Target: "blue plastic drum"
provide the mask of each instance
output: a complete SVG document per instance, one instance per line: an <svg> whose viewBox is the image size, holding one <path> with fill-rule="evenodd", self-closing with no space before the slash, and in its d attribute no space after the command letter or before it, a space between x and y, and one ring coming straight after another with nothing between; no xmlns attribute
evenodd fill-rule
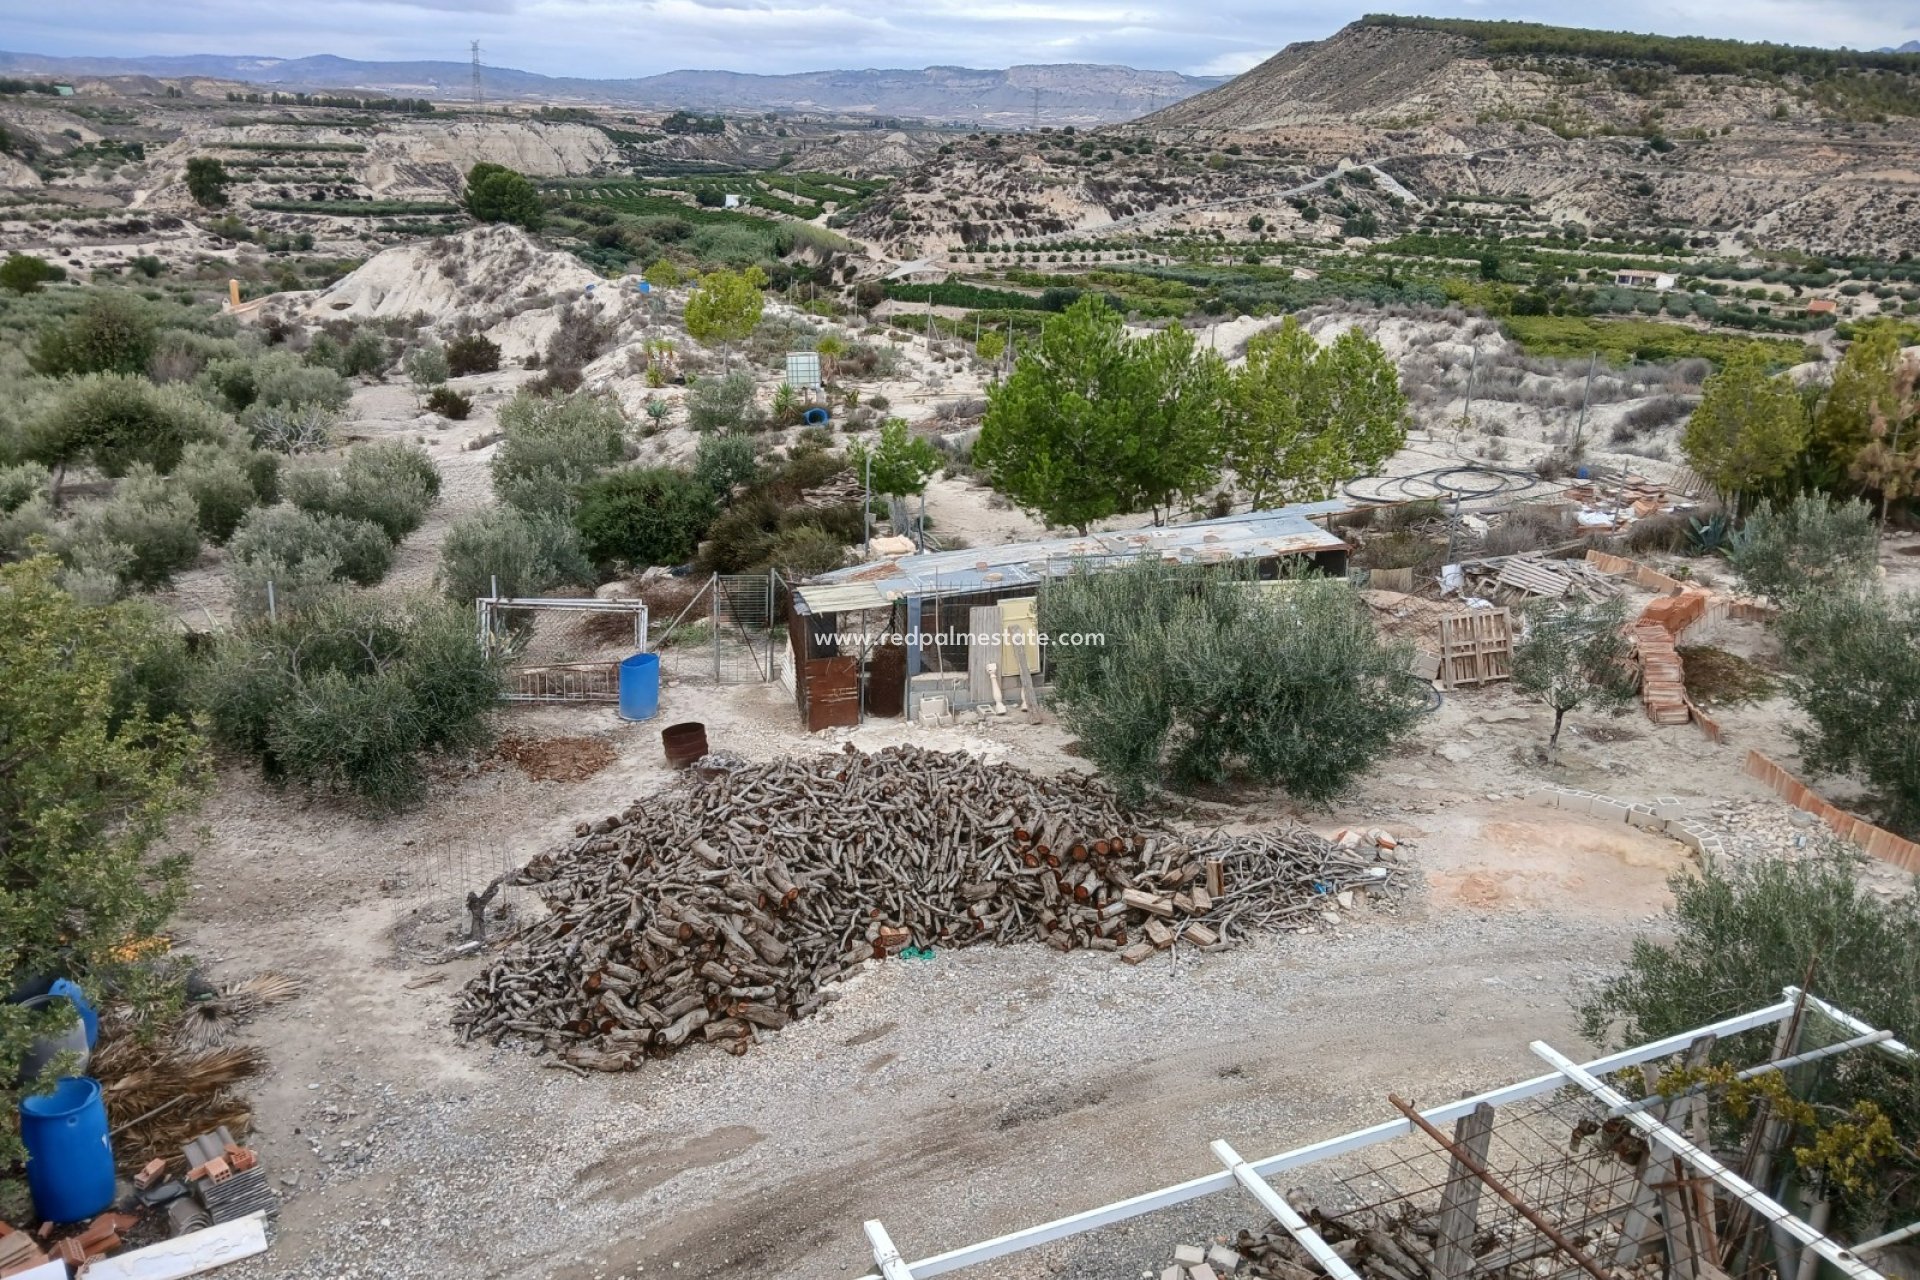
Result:
<svg viewBox="0 0 1920 1280"><path fill-rule="evenodd" d="M658 654L642 653L630 656L620 662L618 680L619 716L630 721L648 720L658 714L660 686L660 667Z"/></svg>
<svg viewBox="0 0 1920 1280"><path fill-rule="evenodd" d="M107 1116L99 1083L88 1077L67 1077L60 1080L52 1093L23 1099L20 1106L20 1132L27 1151L27 1179L36 1210L42 1218L59 1224L87 1220L111 1206L115 1197L115 1166L109 1137Z"/></svg>

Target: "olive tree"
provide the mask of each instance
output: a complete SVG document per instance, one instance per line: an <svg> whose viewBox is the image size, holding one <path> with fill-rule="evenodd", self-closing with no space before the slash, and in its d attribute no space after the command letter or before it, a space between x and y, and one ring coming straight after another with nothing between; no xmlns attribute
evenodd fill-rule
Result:
<svg viewBox="0 0 1920 1280"><path fill-rule="evenodd" d="M1411 650L1382 640L1364 606L1344 582L1320 577L1261 584L1238 572L1171 566L1147 558L1118 570L1079 570L1051 586L1041 605L1040 627L1047 635L1054 706L1092 759L1124 795L1137 800L1164 781L1179 786L1212 785L1235 780L1281 785L1300 799L1321 803L1331 798L1410 730L1425 704L1424 695L1406 675Z"/></svg>
<svg viewBox="0 0 1920 1280"><path fill-rule="evenodd" d="M56 561L44 555L0 568L0 666L22 677L0 679L0 974L67 974L98 997L128 939L151 936L162 928L186 889L187 855L167 838L174 820L196 807L212 774L205 743L179 708L158 697L155 673L185 666L183 638L132 603L89 608L58 586ZM0 1106L13 1111L23 1091L15 1085L24 1052L51 1021L11 1004L0 1004ZM13 1127L0 1125L0 1159L12 1160L20 1151Z"/></svg>
<svg viewBox="0 0 1920 1280"><path fill-rule="evenodd" d="M1616 598L1594 603L1582 601L1542 601L1524 614L1526 631L1513 647L1512 678L1515 687L1540 699L1555 713L1547 747L1550 757L1556 754L1565 714L1582 706L1609 708L1624 705L1635 696L1635 679L1630 663L1631 643L1626 632L1626 604Z"/></svg>

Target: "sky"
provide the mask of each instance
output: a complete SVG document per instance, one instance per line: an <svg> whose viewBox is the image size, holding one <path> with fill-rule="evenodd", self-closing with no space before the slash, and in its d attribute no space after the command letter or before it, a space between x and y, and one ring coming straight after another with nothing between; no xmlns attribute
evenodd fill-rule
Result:
<svg viewBox="0 0 1920 1280"><path fill-rule="evenodd" d="M1863 48L1894 46L1920 37L1920 0L1621 0L1603 7L1571 0L1374 0L1373 4L1310 0L1281 5L1254 0L302 0L297 5L241 0L97 0L52 5L43 0L0 0L0 48L18 52L120 56L208 53L294 57L323 53L368 60L467 60L469 41L479 39L485 63L554 75L625 78L684 68L770 72L944 64L997 68L1017 63L1100 62L1216 76L1241 72L1293 41L1322 38L1367 10L1432 15L1524 19L1562 25Z"/></svg>

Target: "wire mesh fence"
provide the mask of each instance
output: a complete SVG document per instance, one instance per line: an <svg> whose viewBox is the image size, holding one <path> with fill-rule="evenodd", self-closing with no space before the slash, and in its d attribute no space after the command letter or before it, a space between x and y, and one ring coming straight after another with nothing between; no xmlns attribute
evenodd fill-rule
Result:
<svg viewBox="0 0 1920 1280"><path fill-rule="evenodd" d="M481 642L498 648L506 656L508 676L506 700L521 702L617 702L619 662L647 647L648 609L644 602L631 600L482 598L476 602Z"/></svg>
<svg viewBox="0 0 1920 1280"><path fill-rule="evenodd" d="M782 585L776 573L713 575L697 584L675 613L653 629L652 646L660 654L663 679L696 684L735 685L779 680L787 649L787 636L779 618L779 594Z"/></svg>

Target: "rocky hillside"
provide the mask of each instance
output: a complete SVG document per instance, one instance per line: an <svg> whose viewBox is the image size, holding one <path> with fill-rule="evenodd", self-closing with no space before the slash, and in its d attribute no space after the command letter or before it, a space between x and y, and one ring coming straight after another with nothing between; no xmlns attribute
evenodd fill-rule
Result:
<svg viewBox="0 0 1920 1280"><path fill-rule="evenodd" d="M995 236L1029 237L1066 223L1085 236L1137 231L1148 192L1131 190L1141 166L1131 151L1150 142L1157 148L1153 177L1175 180L1178 192L1150 203L1176 228L1184 208L1216 213L1223 204L1275 217L1261 202L1282 169L1288 182L1344 164L1372 163L1425 204L1469 194L1526 201L1547 222L1681 234L1700 243L1739 241L1823 253L1894 255L1920 241L1920 56L1640 36L1513 23L1368 17L1321 41L1293 45L1229 83L1147 116L1090 149L1112 163L1089 166L1083 136L1078 162L1027 175L1003 151L992 179L1032 191L994 191ZM901 197L916 207L884 214L923 243L966 241L984 186L973 166L934 162L912 177ZM1212 154L1201 182L1160 161L1177 147L1188 156Z"/></svg>

